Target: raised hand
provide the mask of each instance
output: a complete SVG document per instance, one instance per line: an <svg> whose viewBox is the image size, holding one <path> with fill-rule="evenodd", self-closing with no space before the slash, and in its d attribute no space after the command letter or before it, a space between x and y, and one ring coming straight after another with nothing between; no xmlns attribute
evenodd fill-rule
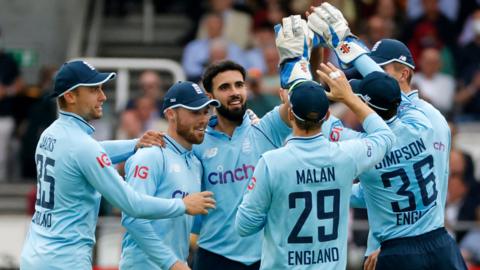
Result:
<svg viewBox="0 0 480 270"><path fill-rule="evenodd" d="M165 142L163 138L166 134L162 132L152 131L151 130L144 133L137 143L135 147L135 150L145 147L158 146L163 147L165 146Z"/></svg>
<svg viewBox="0 0 480 270"><path fill-rule="evenodd" d="M334 50L340 61L344 64L349 64L363 54L367 53L368 49L351 33L348 23L340 11L329 3L326 2L317 7L311 7L308 17L308 25L316 34L320 36L321 42Z"/></svg>
<svg viewBox="0 0 480 270"><path fill-rule="evenodd" d="M312 78L309 68L309 61L311 49L317 43L314 33L309 29L305 20L301 19L300 15L293 15L282 19L282 25L278 24L275 26L276 44L280 58L280 68L281 86L286 89L295 81L301 79L306 79L311 80Z"/></svg>

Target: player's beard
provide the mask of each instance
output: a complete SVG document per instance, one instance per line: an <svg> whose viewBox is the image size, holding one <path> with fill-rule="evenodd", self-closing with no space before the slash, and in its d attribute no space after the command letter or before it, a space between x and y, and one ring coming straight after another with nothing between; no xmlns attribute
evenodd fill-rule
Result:
<svg viewBox="0 0 480 270"><path fill-rule="evenodd" d="M228 120L234 122L238 123L242 123L244 115L246 111L246 103L243 103L240 109L230 110L222 104L221 105L221 106L216 108L217 113Z"/></svg>
<svg viewBox="0 0 480 270"><path fill-rule="evenodd" d="M203 142L204 136L196 136L195 134L195 130L191 127L187 125L183 125L179 123L178 122L176 131L178 135L185 139L188 143L193 144L199 144Z"/></svg>

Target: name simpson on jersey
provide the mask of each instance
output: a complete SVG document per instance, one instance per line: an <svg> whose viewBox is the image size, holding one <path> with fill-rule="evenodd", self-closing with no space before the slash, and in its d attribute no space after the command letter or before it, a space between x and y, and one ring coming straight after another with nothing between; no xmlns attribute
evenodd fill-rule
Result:
<svg viewBox="0 0 480 270"><path fill-rule="evenodd" d="M418 140L416 140L398 149L389 152L385 156L381 162L374 166L378 170L383 168L387 168L393 165L399 164L403 160L408 160L426 151L426 146L421 138Z"/></svg>

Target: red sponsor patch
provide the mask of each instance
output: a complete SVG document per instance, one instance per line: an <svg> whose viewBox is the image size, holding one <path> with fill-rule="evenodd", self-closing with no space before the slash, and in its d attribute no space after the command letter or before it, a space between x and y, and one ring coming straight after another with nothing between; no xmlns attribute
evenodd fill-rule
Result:
<svg viewBox="0 0 480 270"><path fill-rule="evenodd" d="M254 177L252 177L251 182L248 184L247 189L249 190L253 190L254 186L255 188L256 182L256 178Z"/></svg>
<svg viewBox="0 0 480 270"><path fill-rule="evenodd" d="M100 156L95 158L101 167L102 168L107 167L111 165L111 162L106 153L104 153Z"/></svg>
<svg viewBox="0 0 480 270"><path fill-rule="evenodd" d="M148 174L149 168L145 166L141 166L137 165L135 168L134 174L134 178L138 178L143 180L147 178L148 176Z"/></svg>
<svg viewBox="0 0 480 270"><path fill-rule="evenodd" d="M340 139L340 132L344 129L341 127L333 127L331 132L330 135L330 141L335 142L339 141Z"/></svg>

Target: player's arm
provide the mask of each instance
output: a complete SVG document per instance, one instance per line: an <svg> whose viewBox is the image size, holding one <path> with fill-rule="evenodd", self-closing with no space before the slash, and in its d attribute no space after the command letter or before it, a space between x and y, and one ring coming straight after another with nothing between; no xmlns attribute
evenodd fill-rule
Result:
<svg viewBox="0 0 480 270"><path fill-rule="evenodd" d="M266 221L267 213L270 208L271 200L271 191L268 183L271 176L265 162L264 158L262 157L257 164L254 174L247 187L247 189L244 195L243 200L239 207L236 215L235 226L238 233L242 236L247 236L255 233L261 230L264 226Z"/></svg>
<svg viewBox="0 0 480 270"><path fill-rule="evenodd" d="M194 214L207 213L206 208L214 207L214 201L211 197L211 192L192 194L183 199L168 199L156 198L137 193L126 184L111 164L108 156L98 143L90 141L77 146L73 154L77 164L78 168L90 184L106 198L111 203L129 215L135 217L152 219L177 217L185 213Z"/></svg>
<svg viewBox="0 0 480 270"><path fill-rule="evenodd" d="M362 186L361 183L356 183L352 185L352 192L350 198L350 207L353 208L366 208L365 198L364 195L364 191Z"/></svg>
<svg viewBox="0 0 480 270"><path fill-rule="evenodd" d="M109 140L100 142L100 144L110 158L113 164L116 164L124 161L134 154L135 150L135 147L137 143L138 139L134 139L132 140Z"/></svg>
<svg viewBox="0 0 480 270"><path fill-rule="evenodd" d="M134 154L136 150L145 147L149 147L155 145L160 146L164 145L163 137L163 133L154 131L148 131L143 134L141 138L137 139L129 140L109 140L100 142L100 144L110 158L110 159L114 164L122 162L128 159L132 155Z"/></svg>
<svg viewBox="0 0 480 270"><path fill-rule="evenodd" d="M330 88L330 92L326 93L330 100L343 102L357 117L366 133L366 136L362 139L350 140L341 142L340 145L346 155L350 156L352 160L352 164L356 164L356 175L380 162L384 155L392 146L395 141L395 136L382 118L381 118L357 96L353 92L344 74L329 62L328 65L322 64L321 69L317 71L321 78ZM328 76L333 72L339 72L340 76L334 79Z"/></svg>
<svg viewBox="0 0 480 270"><path fill-rule="evenodd" d="M340 119L331 114L330 114L328 118L322 123L322 133L331 141L342 141L346 140L363 138L367 135L365 133L359 132L344 126Z"/></svg>
<svg viewBox="0 0 480 270"><path fill-rule="evenodd" d="M283 104L280 106L279 111L281 118L286 125L291 126L288 117L288 109L289 103L287 100L286 90L291 88L296 82L306 80L312 80L312 76L310 72L310 59L312 47L318 45L318 40L313 33L308 27L306 21L302 19L300 15L293 15L282 19L282 25L278 24L274 26L275 34L275 40L280 59L280 82L281 88L285 90L281 90L281 96Z"/></svg>
<svg viewBox="0 0 480 270"><path fill-rule="evenodd" d="M169 269L175 262L179 260L168 246L164 244L162 240L153 228L152 221L138 218L132 217L125 213L122 213L122 224L134 239L139 246L148 257L157 265L163 269ZM129 185L135 190L140 193L151 196L155 195L159 184L162 180L163 160L163 155L158 155L159 153L150 149L145 149L140 151L129 160L126 165L126 178Z"/></svg>

